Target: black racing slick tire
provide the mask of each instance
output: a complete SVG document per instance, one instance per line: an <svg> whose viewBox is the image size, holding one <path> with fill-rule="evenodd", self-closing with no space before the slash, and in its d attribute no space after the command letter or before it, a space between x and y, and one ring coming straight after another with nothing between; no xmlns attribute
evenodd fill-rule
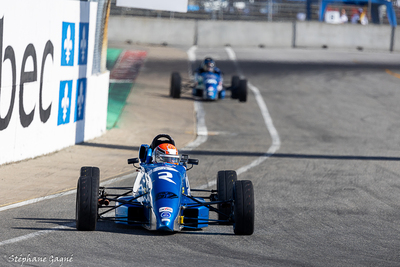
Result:
<svg viewBox="0 0 400 267"><path fill-rule="evenodd" d="M247 100L247 80L243 79L239 81L238 94L239 102L246 102Z"/></svg>
<svg viewBox="0 0 400 267"><path fill-rule="evenodd" d="M179 73L177 72L173 72L171 76L171 80L170 95L173 98L180 98L181 94L181 77Z"/></svg>
<svg viewBox="0 0 400 267"><path fill-rule="evenodd" d="M231 85L231 98L234 99L238 99L238 91L240 80L239 76L235 75L236 76L232 76Z"/></svg>
<svg viewBox="0 0 400 267"><path fill-rule="evenodd" d="M254 191L252 182L248 180L240 180L235 182L233 191L234 205L233 212L234 222L233 227L235 235L252 235L254 231L254 218L255 214L254 201Z"/></svg>
<svg viewBox="0 0 400 267"><path fill-rule="evenodd" d="M100 170L96 167L82 167L79 179L78 178L76 201L76 226L77 230L82 231L95 231L98 217L98 208L99 186Z"/></svg>
<svg viewBox="0 0 400 267"><path fill-rule="evenodd" d="M233 187L236 180L237 182L237 175L235 171L231 170L225 170L223 171L219 171L217 177L217 187L218 201L228 201L233 199ZM232 206L231 203L221 203L223 204L218 204L218 210L225 214L222 214L218 213L218 220L228 220L232 210ZM219 224L223 224L225 223L221 223Z"/></svg>

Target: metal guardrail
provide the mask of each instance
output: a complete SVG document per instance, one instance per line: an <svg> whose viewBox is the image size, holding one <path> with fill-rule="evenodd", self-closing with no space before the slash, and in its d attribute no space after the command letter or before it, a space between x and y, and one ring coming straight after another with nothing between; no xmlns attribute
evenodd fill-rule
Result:
<svg viewBox="0 0 400 267"><path fill-rule="evenodd" d="M227 0L189 0L187 13L139 9L116 6L116 0L111 0L111 16L139 16L164 18L179 19L214 20L234 20L257 21L288 21L305 20L306 16L306 0L245 0L241 1ZM351 17L360 6L335 4L329 6L327 10L335 10L339 11L345 9L350 22ZM311 20L317 21L319 17L319 4L315 2L311 6ZM383 9L381 23L385 24L389 24L387 17ZM395 1L394 4L396 17L400 17L400 9Z"/></svg>

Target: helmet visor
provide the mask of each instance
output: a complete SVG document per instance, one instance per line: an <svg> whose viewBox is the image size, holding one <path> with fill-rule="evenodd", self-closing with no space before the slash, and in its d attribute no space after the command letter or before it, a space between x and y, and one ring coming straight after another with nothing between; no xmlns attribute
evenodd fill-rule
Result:
<svg viewBox="0 0 400 267"><path fill-rule="evenodd" d="M167 163L178 164L179 162L179 156L177 155L164 155L157 153L156 158L156 162L159 163L163 163L161 162Z"/></svg>
<svg viewBox="0 0 400 267"><path fill-rule="evenodd" d="M214 68L215 64L212 62L210 62L206 64L206 71L211 72L215 69Z"/></svg>

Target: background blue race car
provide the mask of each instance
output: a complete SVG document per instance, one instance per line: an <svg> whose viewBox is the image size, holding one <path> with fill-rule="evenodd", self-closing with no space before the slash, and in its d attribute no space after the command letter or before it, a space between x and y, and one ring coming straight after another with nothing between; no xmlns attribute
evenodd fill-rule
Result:
<svg viewBox="0 0 400 267"><path fill-rule="evenodd" d="M211 72L207 72L195 73L194 78L182 83L182 78L178 72L173 72L171 76L170 96L174 98L180 98L182 93L186 93L187 91L191 90L193 96L201 98L204 100L213 100L224 99L227 91L231 91L231 98L237 99L241 102L247 102L247 80L241 79L236 75L232 76L231 85L226 87L223 83L223 75L220 73Z"/></svg>
<svg viewBox="0 0 400 267"><path fill-rule="evenodd" d="M135 226L142 226L146 229L171 232L177 232L183 229L200 229L212 225L233 225L234 233L240 235L251 235L254 230L254 193L252 181L246 180L237 180L236 172L229 170L219 171L217 177L217 190L198 190L190 188L187 171L199 163L197 159L191 159L186 155L181 155L179 160L176 164L168 163L153 163L152 152L158 145L164 143L175 144L174 140L168 135L162 134L156 136L150 145L144 144L140 146L138 158L128 159L128 163L136 167L138 173L133 187L105 187L99 186L100 170L96 167L82 167L77 187L76 208L76 228L79 230L94 231L98 220L113 221L117 223ZM206 196L194 196L194 193L201 194ZM216 215L210 217L210 213Z"/></svg>

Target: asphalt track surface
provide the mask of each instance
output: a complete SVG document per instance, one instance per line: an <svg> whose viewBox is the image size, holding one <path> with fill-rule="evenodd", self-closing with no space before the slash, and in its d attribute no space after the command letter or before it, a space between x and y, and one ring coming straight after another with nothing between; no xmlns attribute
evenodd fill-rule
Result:
<svg viewBox="0 0 400 267"><path fill-rule="evenodd" d="M275 137L271 135L252 90L249 90L248 103L240 103L229 98L218 102L202 102L208 135L206 141L191 151L189 155L200 160L200 165L189 171L191 186L195 188L210 184L215 180L218 170L239 169L263 157L259 164L241 173L238 178L251 180L254 184L256 209L255 232L250 236L234 236L232 226L212 226L200 231L186 231L174 234L150 232L141 228L121 227L109 222L99 222L95 232L79 232L74 229L75 193L65 196L1 212L0 266L22 265L18 257L47 257L47 263L24 263L23 266L60 266L61 262L50 264L50 260L73 260L61 266L299 266L400 266L400 134L400 118L399 91L400 55L396 54L321 50L233 49L237 59L236 64L225 48L206 49L198 48L195 52L197 60L212 55L228 81L233 74L242 73L260 93L279 137L279 150L268 154ZM145 64L146 69L163 75L172 72L168 65L161 64L153 69ZM114 185L132 185L133 176L118 180ZM189 94L184 94L179 101L194 101Z"/></svg>

